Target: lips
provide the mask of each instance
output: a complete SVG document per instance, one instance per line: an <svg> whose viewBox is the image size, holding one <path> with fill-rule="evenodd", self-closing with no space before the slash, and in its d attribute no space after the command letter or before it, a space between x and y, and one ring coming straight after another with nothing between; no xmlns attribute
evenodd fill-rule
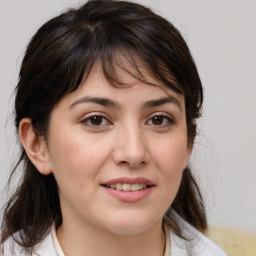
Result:
<svg viewBox="0 0 256 256"><path fill-rule="evenodd" d="M134 178L124 177L120 177L122 178L118 178L107 181L101 184L101 185L109 194L118 199L127 202L135 202L141 200L147 196L148 195L149 195L153 188L155 186L153 182L148 179L142 177Z"/></svg>
<svg viewBox="0 0 256 256"><path fill-rule="evenodd" d="M122 184L123 183L119 183L115 184L107 185L105 186L112 189L115 189L125 191L138 191L142 189L144 189L149 185L145 184L141 184L143 183L139 184L138 183L134 184L130 184L126 183Z"/></svg>
<svg viewBox="0 0 256 256"><path fill-rule="evenodd" d="M145 184L149 186L153 186L155 184L152 181L146 178L142 177L131 178L129 177L122 177L118 178L112 179L102 183L104 185L119 184L117 183L124 184Z"/></svg>

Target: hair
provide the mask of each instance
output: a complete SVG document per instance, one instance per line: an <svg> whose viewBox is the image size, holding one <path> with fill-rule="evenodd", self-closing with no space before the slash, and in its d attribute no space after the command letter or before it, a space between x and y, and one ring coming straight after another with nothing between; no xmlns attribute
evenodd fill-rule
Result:
<svg viewBox="0 0 256 256"><path fill-rule="evenodd" d="M15 108L15 124L17 129L22 118L30 118L34 130L37 135L46 137L51 113L56 104L66 95L76 90L82 82L89 74L94 64L98 62L106 79L111 85L120 87L126 85L118 75L117 69L122 69L146 84L151 84L141 70L141 66L158 81L178 93L184 95L185 101L188 144L192 147L196 133L196 119L200 117L203 98L203 90L197 69L188 47L178 30L167 20L141 5L124 1L106 0L91 0L77 9L70 9L47 22L39 29L28 44L21 66L18 83L16 87ZM7 203L5 208L2 226L1 244L10 236L22 246L28 248L32 247L39 242L46 236L50 226L55 221L57 226L61 224L62 218L57 184L53 175L41 175L29 159L23 147L21 147L20 157L10 176L9 183L18 166L22 166L23 174L19 185ZM181 231L176 222L171 209L175 210L180 216L200 231L204 231L207 226L205 210L200 190L188 166L184 171L178 192L172 204L165 214L164 219L177 235L182 236ZM19 240L14 234L20 230Z"/></svg>

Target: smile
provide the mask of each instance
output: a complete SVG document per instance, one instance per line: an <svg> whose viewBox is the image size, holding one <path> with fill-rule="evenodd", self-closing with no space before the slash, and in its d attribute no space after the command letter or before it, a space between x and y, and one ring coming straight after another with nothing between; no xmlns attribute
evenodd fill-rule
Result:
<svg viewBox="0 0 256 256"><path fill-rule="evenodd" d="M120 183L116 183L118 184L114 184L106 185L107 189L108 188L124 191L138 191L146 188L149 186L146 184L138 183L134 184L122 183L124 184Z"/></svg>
<svg viewBox="0 0 256 256"><path fill-rule="evenodd" d="M142 177L130 178L132 177L121 177L109 180L102 183L101 186L109 195L115 198L124 202L130 202L128 203L136 202L140 201L147 197L153 192L156 185L155 183L150 180L146 178Z"/></svg>

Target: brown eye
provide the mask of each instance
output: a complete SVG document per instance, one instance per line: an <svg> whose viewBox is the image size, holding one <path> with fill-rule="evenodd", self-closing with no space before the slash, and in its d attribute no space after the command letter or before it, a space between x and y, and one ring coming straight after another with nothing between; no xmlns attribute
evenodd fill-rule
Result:
<svg viewBox="0 0 256 256"><path fill-rule="evenodd" d="M97 126L101 125L103 121L103 117L101 116L94 116L89 119L91 124L91 125L96 126Z"/></svg>
<svg viewBox="0 0 256 256"><path fill-rule="evenodd" d="M107 118L103 117L105 116L97 115L92 115L81 121L83 125L85 125L91 127L99 127L103 126L110 125L110 123Z"/></svg>
<svg viewBox="0 0 256 256"><path fill-rule="evenodd" d="M159 126L159 128L162 128L170 126L173 124L175 124L175 121L170 117L166 115L159 114L159 115L152 116L147 122L147 124L152 125L150 126L155 126L155 127Z"/></svg>
<svg viewBox="0 0 256 256"><path fill-rule="evenodd" d="M152 124L155 125L162 125L164 120L164 117L162 116L154 116L152 119Z"/></svg>

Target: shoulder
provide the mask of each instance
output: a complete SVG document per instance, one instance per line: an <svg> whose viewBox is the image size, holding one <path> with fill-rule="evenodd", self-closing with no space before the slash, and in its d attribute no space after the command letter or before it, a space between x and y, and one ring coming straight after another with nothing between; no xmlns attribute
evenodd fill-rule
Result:
<svg viewBox="0 0 256 256"><path fill-rule="evenodd" d="M171 231L170 240L171 238L171 255L186 256L186 255L195 256L226 256L226 254L213 242L203 234L197 230L184 220L176 213L174 211L174 215L179 226L182 232L182 234L187 240L181 238L176 235Z"/></svg>
<svg viewBox="0 0 256 256"><path fill-rule="evenodd" d="M10 236L0 247L0 256L27 256L31 255L25 248L16 243L14 239ZM39 244L35 245L35 246L32 250L32 256L57 256L52 238L50 231L47 235ZM19 233L18 233L14 235L16 236L14 237L19 237Z"/></svg>

